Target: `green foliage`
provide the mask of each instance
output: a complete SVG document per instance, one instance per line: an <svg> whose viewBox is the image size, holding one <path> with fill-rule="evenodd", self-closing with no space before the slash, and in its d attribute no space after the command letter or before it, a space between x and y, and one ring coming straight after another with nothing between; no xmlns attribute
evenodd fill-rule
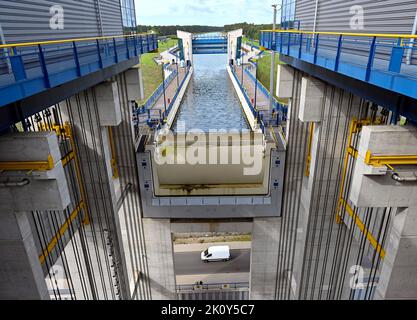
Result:
<svg viewBox="0 0 417 320"><path fill-rule="evenodd" d="M148 98L154 91L162 82L162 75L161 66L159 66L155 63L154 58L158 57L161 52L165 51L174 46L178 43L177 39L168 38L167 40L158 42L158 52L153 52L141 55L141 64L142 74L144 82L144 93L145 99L139 103L142 103L148 99Z"/></svg>
<svg viewBox="0 0 417 320"><path fill-rule="evenodd" d="M249 39L253 39L258 40L259 38L260 31L266 29L272 29L272 24L257 24L242 22L228 25L220 26L187 25L181 26L182 25L161 26L139 25L137 28L138 32L142 33L149 32L154 32L160 36L164 36L175 37L177 30L181 30L193 33L216 32L227 32L242 28L243 30L243 34L247 36Z"/></svg>
<svg viewBox="0 0 417 320"><path fill-rule="evenodd" d="M262 56L258 60L258 78L261 83L269 90L270 84L270 80L271 60L271 56L270 52L264 52ZM276 76L277 73L278 65L284 63L280 61L278 53L277 55L276 53L275 60L275 68L274 72ZM288 101L280 99L279 98L275 96L278 100L279 101L283 103L288 103ZM274 82L274 88L276 88L276 83L277 79L275 75Z"/></svg>
<svg viewBox="0 0 417 320"><path fill-rule="evenodd" d="M141 33L153 31L160 36L169 36L176 35L178 29L180 30L192 33L215 32L222 32L224 28L223 27L211 26L196 25L182 26L178 25L166 26L153 26L139 25L137 28L138 32Z"/></svg>
<svg viewBox="0 0 417 320"><path fill-rule="evenodd" d="M234 30L239 29L243 29L243 34L247 36L247 38L252 39L258 40L259 38L260 32L261 30L272 29L272 24L248 24L250 23L242 22L244 23L239 23L227 25L224 26L224 31L228 32Z"/></svg>

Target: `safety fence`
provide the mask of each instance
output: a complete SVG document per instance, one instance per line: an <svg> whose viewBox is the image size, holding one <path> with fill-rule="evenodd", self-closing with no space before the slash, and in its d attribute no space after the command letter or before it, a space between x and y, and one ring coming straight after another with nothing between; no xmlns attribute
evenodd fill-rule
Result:
<svg viewBox="0 0 417 320"><path fill-rule="evenodd" d="M260 129L264 132L265 132L265 127L264 123L262 119L262 115L260 113L256 108L249 97L249 96L246 89L239 80L237 75L236 73L235 66L231 65L230 64L230 68L235 79L240 89L244 96L245 100L247 103L254 117L258 121Z"/></svg>
<svg viewBox="0 0 417 320"><path fill-rule="evenodd" d="M262 32L260 38L261 46L278 52L283 55L289 56L333 71L413 98L417 98L417 65L416 61L417 56L416 35L343 33L329 32L312 32L297 30L268 30Z"/></svg>
<svg viewBox="0 0 417 320"><path fill-rule="evenodd" d="M78 78L131 59L147 52L153 51L158 48L156 35L148 34L144 35L134 35L60 40L0 45L0 106L12 103L43 91L63 84Z"/></svg>
<svg viewBox="0 0 417 320"><path fill-rule="evenodd" d="M221 283L201 284L177 285L177 298L180 300L249 300L249 282L243 282L241 283Z"/></svg>
<svg viewBox="0 0 417 320"><path fill-rule="evenodd" d="M274 109L279 112L282 116L280 120L285 121L288 110L288 106L281 103L274 97L273 100L273 109ZM269 98L270 97L269 90L267 90L264 86L253 74L249 69L245 68L244 70L247 75L256 83L259 90L265 95Z"/></svg>

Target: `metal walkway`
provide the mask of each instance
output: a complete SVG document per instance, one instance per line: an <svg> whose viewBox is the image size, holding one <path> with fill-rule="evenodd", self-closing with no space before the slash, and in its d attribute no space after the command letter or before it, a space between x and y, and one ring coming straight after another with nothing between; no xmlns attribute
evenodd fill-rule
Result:
<svg viewBox="0 0 417 320"><path fill-rule="evenodd" d="M0 107L13 103L28 97L69 82L139 56L144 53L154 51L158 46L156 35L136 35L130 36L103 37L49 41L43 42L0 45Z"/></svg>
<svg viewBox="0 0 417 320"><path fill-rule="evenodd" d="M302 62L317 66L366 83L412 99L417 99L417 65L415 65L417 49L415 42L416 35L365 34L325 32L310 32L295 30L277 30L273 31L262 31L260 39L261 46L271 50L275 50L284 56L294 58L297 64ZM406 110L407 106L402 111L413 120L417 120L416 110ZM398 106L391 106L393 110Z"/></svg>

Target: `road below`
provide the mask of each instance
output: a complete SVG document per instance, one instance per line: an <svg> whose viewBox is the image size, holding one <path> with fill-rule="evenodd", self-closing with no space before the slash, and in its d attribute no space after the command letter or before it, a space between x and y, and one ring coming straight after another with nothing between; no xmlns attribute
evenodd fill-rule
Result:
<svg viewBox="0 0 417 320"><path fill-rule="evenodd" d="M224 262L213 262L205 263L201 261L200 252L195 251L189 252L178 252L174 253L174 257L175 271L176 275L210 274L225 273L242 273L250 271L250 249L231 249L231 260Z"/></svg>

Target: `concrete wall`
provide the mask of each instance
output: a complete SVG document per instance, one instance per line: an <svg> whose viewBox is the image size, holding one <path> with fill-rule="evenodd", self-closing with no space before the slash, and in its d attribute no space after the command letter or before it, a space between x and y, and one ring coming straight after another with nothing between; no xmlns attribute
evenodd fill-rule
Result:
<svg viewBox="0 0 417 320"><path fill-rule="evenodd" d="M387 248L387 254L384 260L375 297L377 299L417 299L417 279L416 275L417 271L417 208L401 209L394 218L393 227L389 237Z"/></svg>
<svg viewBox="0 0 417 320"><path fill-rule="evenodd" d="M149 269L149 279L152 299L157 300L171 300L176 298L176 287L173 254L173 245L171 236L170 221L169 219L155 219L145 218L143 220L146 243L146 257Z"/></svg>
<svg viewBox="0 0 417 320"><path fill-rule="evenodd" d="M39 262L38 250L36 248L34 240L36 236L30 226L28 213L22 212L6 212L2 211L0 215L0 299L33 300L44 299L49 300L49 295L41 266Z"/></svg>
<svg viewBox="0 0 417 320"><path fill-rule="evenodd" d="M276 293L277 266L280 255L279 248L280 228L281 218L253 218L251 257L250 276L250 300L274 300Z"/></svg>

